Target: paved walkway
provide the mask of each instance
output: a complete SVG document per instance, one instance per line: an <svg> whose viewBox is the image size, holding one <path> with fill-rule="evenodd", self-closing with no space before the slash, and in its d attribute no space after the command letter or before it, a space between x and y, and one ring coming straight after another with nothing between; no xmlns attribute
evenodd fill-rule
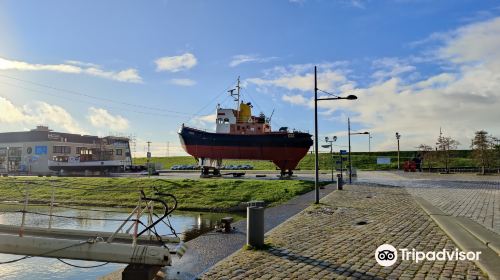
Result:
<svg viewBox="0 0 500 280"><path fill-rule="evenodd" d="M267 234L266 240L271 246L269 250L255 251L242 249L217 264L203 275L202 279L387 279L482 279L486 277L471 261L425 261L418 263L398 260L393 266L383 267L377 264L374 257L375 250L380 244L388 243L398 248L413 248L424 251L455 250L455 245L416 203L412 197L404 188L356 185L347 187L344 191L334 192L322 199L322 203L308 208L279 226Z"/></svg>
<svg viewBox="0 0 500 280"><path fill-rule="evenodd" d="M413 195L421 197L428 201L449 215L467 217L483 226L500 234L500 176L479 176L472 174L439 174L417 173L393 172L360 172L359 182L378 183L406 187L408 192Z"/></svg>
<svg viewBox="0 0 500 280"><path fill-rule="evenodd" d="M166 268L167 275L167 279L192 279L212 266L216 263L243 247L246 241L246 219L233 224L236 229L233 233L228 234L215 232L208 233L186 243L188 246L186 253L181 259L175 259L172 266ZM268 208L265 214L265 231L272 229L309 206L314 202L314 191L305 194L292 199L285 203L272 208ZM320 189L320 197L323 197L330 193L335 187L327 185L324 189Z"/></svg>

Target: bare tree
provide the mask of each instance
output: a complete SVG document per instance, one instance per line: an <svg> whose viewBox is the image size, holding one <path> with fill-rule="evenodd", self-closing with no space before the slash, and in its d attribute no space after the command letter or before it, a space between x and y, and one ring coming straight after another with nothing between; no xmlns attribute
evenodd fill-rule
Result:
<svg viewBox="0 0 500 280"><path fill-rule="evenodd" d="M472 142L471 147L473 151L473 157L477 163L481 168L481 174L485 175L485 168L490 166L494 163L495 157L496 139L488 134L485 130L475 131L475 136Z"/></svg>
<svg viewBox="0 0 500 280"><path fill-rule="evenodd" d="M423 169L423 164L427 163L427 166L430 172L431 166L432 168L432 163L435 159L435 154L434 149L430 146L425 144L421 144L416 148L419 150L423 160L422 167Z"/></svg>
<svg viewBox="0 0 500 280"><path fill-rule="evenodd" d="M450 137L444 136L441 133L439 137L436 144L439 158L445 165L446 174L447 173L449 173L449 166L451 155L453 150L456 150L458 146L460 143L456 140Z"/></svg>

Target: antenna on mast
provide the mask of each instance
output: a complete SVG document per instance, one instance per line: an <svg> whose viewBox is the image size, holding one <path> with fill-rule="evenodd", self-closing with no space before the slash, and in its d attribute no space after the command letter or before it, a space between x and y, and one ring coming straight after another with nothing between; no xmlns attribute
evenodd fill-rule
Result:
<svg viewBox="0 0 500 280"><path fill-rule="evenodd" d="M240 83L240 77L238 76L237 82L236 89L232 89L228 90L228 91L233 98L236 103L236 109L238 116L236 117L239 117L239 112L240 94L240 88L241 90ZM236 91L236 93L233 92Z"/></svg>

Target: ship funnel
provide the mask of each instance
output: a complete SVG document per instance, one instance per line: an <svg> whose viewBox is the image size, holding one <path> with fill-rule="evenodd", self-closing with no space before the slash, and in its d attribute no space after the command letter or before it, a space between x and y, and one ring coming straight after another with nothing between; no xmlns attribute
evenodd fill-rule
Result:
<svg viewBox="0 0 500 280"><path fill-rule="evenodd" d="M251 105L243 103L240 103L240 108L239 113L238 122L243 123L247 123L251 117Z"/></svg>

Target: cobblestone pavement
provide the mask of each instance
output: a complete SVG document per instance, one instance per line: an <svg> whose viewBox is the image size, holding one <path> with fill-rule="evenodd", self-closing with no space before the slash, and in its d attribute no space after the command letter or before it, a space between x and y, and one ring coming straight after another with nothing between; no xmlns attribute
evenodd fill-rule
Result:
<svg viewBox="0 0 500 280"><path fill-rule="evenodd" d="M388 243L398 248L413 248L424 251L453 250L457 247L447 236L422 210L404 188L356 185L346 187L344 191L336 191L321 200L321 204L311 206L271 231L266 235L266 242L270 245L270 249L258 251L242 249L217 264L200 277L204 279L422 279L483 279L487 277L470 261L425 261L418 263L398 260L394 266L384 267L377 264L373 254L379 245Z"/></svg>
<svg viewBox="0 0 500 280"><path fill-rule="evenodd" d="M413 195L421 197L428 201L446 213L455 216L462 216L467 217L493 231L500 234L500 176L479 176L471 174L457 174L443 175L437 174L393 172L361 172L359 181L387 184L406 187L408 192Z"/></svg>

